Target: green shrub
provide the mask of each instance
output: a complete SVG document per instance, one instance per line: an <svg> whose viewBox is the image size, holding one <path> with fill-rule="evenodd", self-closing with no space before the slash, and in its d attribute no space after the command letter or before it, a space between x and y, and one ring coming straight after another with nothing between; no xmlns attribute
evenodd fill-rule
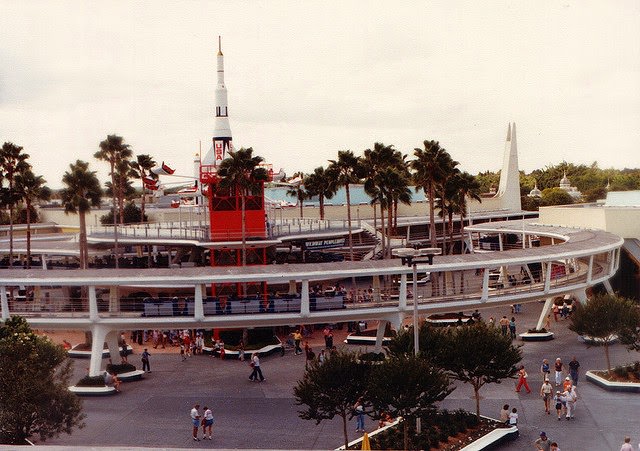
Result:
<svg viewBox="0 0 640 451"><path fill-rule="evenodd" d="M106 368L107 373L108 372L112 372L116 374L120 374L129 372L137 370L135 366L129 363L122 363L120 364L108 364Z"/></svg>
<svg viewBox="0 0 640 451"><path fill-rule="evenodd" d="M369 353L364 353L359 356L359 360L364 361L384 361L386 357L385 353L382 352L378 353L372 352L367 352Z"/></svg>
<svg viewBox="0 0 640 451"><path fill-rule="evenodd" d="M85 376L77 383L76 382L76 386L89 387L100 387L105 386L105 381L103 376L87 376L89 375Z"/></svg>

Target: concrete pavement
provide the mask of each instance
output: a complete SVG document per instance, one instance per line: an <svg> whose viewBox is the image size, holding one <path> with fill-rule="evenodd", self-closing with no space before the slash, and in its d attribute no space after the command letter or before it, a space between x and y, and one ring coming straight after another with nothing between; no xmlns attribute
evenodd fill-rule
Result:
<svg viewBox="0 0 640 451"><path fill-rule="evenodd" d="M206 356L194 356L182 363L179 355L152 353L152 372L142 381L124 384L122 394L105 398L84 398L87 428L46 442L51 445L87 447L135 447L209 449L239 448L250 449L332 449L342 444L342 426L339 418L317 424L299 419L292 389L304 373L304 356L296 356L290 351L283 357L275 355L261 359L265 383L253 383L248 380L250 369L246 362L222 361ZM599 348L586 348L567 327L569 320L551 324L556 338L551 342L523 343L524 364L527 369L532 393L515 393L515 381L509 380L482 388L481 414L496 417L504 403L518 409L521 435L517 440L498 449L508 451L533 449L533 442L542 430L565 451L597 450L601 451L618 450L625 435L631 435L633 444L640 442L640 430L637 413L640 402L640 395L607 392L585 381L584 372L588 369L600 369L605 367L604 351ZM538 392L543 379L538 367L544 357L551 362L560 356L566 364L575 354L581 365L575 421L558 421L554 413L546 415ZM190 433L189 410L195 402L212 407L215 419L213 440L194 442ZM450 409L464 408L471 411L476 408L470 387L458 387L441 405ZM523 313L516 315L519 333L535 326L542 303L535 302L523 306ZM638 353L629 354L620 344L611 349L612 362L616 364L638 359ZM512 315L507 308L480 311L484 318ZM75 377L79 380L88 365L87 360L76 360ZM322 343L322 332L317 330L311 343L317 354ZM354 419L348 426L350 440L356 438ZM128 361L140 366L139 355L132 355ZM367 418L366 428L373 431L376 422ZM339 343L344 333L337 332L335 342Z"/></svg>

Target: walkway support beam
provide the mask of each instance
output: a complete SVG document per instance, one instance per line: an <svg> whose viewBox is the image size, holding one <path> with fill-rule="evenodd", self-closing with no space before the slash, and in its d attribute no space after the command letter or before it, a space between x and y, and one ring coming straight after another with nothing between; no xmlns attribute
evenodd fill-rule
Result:
<svg viewBox="0 0 640 451"><path fill-rule="evenodd" d="M310 304L309 283L309 279L303 279L301 285L301 317L310 317Z"/></svg>

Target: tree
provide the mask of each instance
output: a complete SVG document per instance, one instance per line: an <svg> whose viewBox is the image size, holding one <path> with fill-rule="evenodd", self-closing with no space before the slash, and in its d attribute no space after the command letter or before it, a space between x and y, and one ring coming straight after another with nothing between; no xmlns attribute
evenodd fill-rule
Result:
<svg viewBox="0 0 640 451"><path fill-rule="evenodd" d="M435 224L435 203L436 191L445 177L445 173L451 165L451 158L448 153L444 148L440 147L439 142L433 140L429 141L423 141L424 149L415 148L414 151L415 160L411 161L410 165L414 172L413 175L416 189L423 189L428 198L429 206L429 234L432 247L437 247L436 231Z"/></svg>
<svg viewBox="0 0 640 451"><path fill-rule="evenodd" d="M304 200L308 198L307 192L303 183L304 179L300 179L299 181L294 183L290 187L286 192L286 194L295 198L300 209L300 217L303 218L303 214Z"/></svg>
<svg viewBox="0 0 640 451"><path fill-rule="evenodd" d="M313 173L307 175L304 179L304 184L308 197L318 196L319 204L319 209L320 219L324 221L325 211L325 199L331 199L336 193L336 187L331 178L330 173L321 166L314 169Z"/></svg>
<svg viewBox="0 0 640 451"><path fill-rule="evenodd" d="M45 185L46 181L42 176L37 176L29 169L16 175L15 185L17 194L25 204L26 213L27 235L27 268L31 268L31 225L33 204L36 202L49 199L51 195L51 190Z"/></svg>
<svg viewBox="0 0 640 451"><path fill-rule="evenodd" d="M362 168L360 158L355 156L352 151L348 150L339 151L337 160L329 160L330 165L328 169L334 179L336 187L344 186L346 194L347 208L348 233L350 257L350 261L354 261L353 248L352 223L351 214L351 203L349 185L359 183L362 172Z"/></svg>
<svg viewBox="0 0 640 451"><path fill-rule="evenodd" d="M122 224L132 224L140 222L141 209L133 202L128 202L125 206L123 211L124 215L122 222ZM107 214L100 216L100 223L104 225L108 225L113 223L113 215L114 213L112 209ZM146 215L142 218L142 222L146 222L148 219Z"/></svg>
<svg viewBox="0 0 640 451"><path fill-rule="evenodd" d="M380 365L373 367L367 385L367 400L371 402L377 412L386 411L393 417L402 416L403 420L404 450L409 449L408 430L410 423L416 419L427 415L435 411L435 403L441 401L453 391L454 387L450 386L449 379L443 371L435 367L425 359L413 356L396 356L386 360Z"/></svg>
<svg viewBox="0 0 640 451"><path fill-rule="evenodd" d="M131 163L132 174L134 178L140 179L142 189L140 218L140 222L145 222L145 208L146 198L145 193L146 191L145 178L150 178L154 180L158 180L158 175L152 172L151 169L157 165L155 161L149 154L140 154L142 155L137 155L136 160Z"/></svg>
<svg viewBox="0 0 640 451"><path fill-rule="evenodd" d="M2 203L8 208L9 222L9 267L11 268L13 264L13 209L21 197L15 191L15 177L27 170L30 169L30 165L27 161L29 155L23 152L23 147L14 144L10 142L5 142L0 150L0 186L3 190L2 195ZM6 179L8 185L5 189L2 185L3 179Z"/></svg>
<svg viewBox="0 0 640 451"><path fill-rule="evenodd" d="M119 206L123 204L123 194L122 178L117 173L123 169L123 161L127 161L131 158L132 154L130 146L124 143L124 138L116 135L108 135L106 139L99 143L100 150L94 154L94 158L108 162L110 166L111 188L112 194L113 210L118 211ZM119 215L114 215L114 242L116 258L114 263L117 269L119 266L118 225L117 219Z"/></svg>
<svg viewBox="0 0 640 451"><path fill-rule="evenodd" d="M246 196L250 194L255 194L261 190L263 182L268 179L268 175L265 169L259 166L263 159L261 156L253 156L253 150L250 146L249 148L242 148L237 151L230 151L227 157L220 164L218 171L218 175L221 179L219 184L221 189L226 189L233 193L241 199L241 228L242 250L242 265L246 266L246 217L245 213L246 205Z"/></svg>
<svg viewBox="0 0 640 451"><path fill-rule="evenodd" d="M347 417L352 415L353 406L359 397L363 395L368 375L369 366L358 363L355 353L340 352L330 355L323 363L315 361L309 365L304 374L303 379L299 381L294 390L296 404L306 406L304 410L298 411L300 418L307 420L315 420L317 424L326 419L333 419L336 415L342 418L345 449L348 443Z"/></svg>
<svg viewBox="0 0 640 451"><path fill-rule="evenodd" d="M102 195L100 184L95 171L89 171L89 163L80 160L76 160L75 164L70 164L69 169L63 176L62 181L65 186L60 192L61 199L65 209L65 213L78 213L79 217L80 231L79 239L80 251L80 265L82 269L86 269L88 261L88 250L85 215L93 207L99 207Z"/></svg>
<svg viewBox="0 0 640 451"><path fill-rule="evenodd" d="M39 336L32 332L24 318L14 316L6 321L0 328L0 358L1 364L0 376L0 444L25 445L30 437L37 435L42 441L65 433L70 434L73 427L84 427L81 401L68 390L69 380L72 373L72 364L65 351L62 347L51 342L48 338Z"/></svg>
<svg viewBox="0 0 640 451"><path fill-rule="evenodd" d="M541 200L541 205L545 206L562 205L568 205L573 203L573 199L569 193L564 190L560 188L547 188L542 191Z"/></svg>
<svg viewBox="0 0 640 451"><path fill-rule="evenodd" d="M640 325L640 314L635 303L629 299L609 294L599 294L588 300L586 304L579 304L577 308L572 311L569 329L580 335L585 335L599 340L603 347L605 353L607 372L612 369L609 353L609 347L618 336L622 343L628 345L631 349L635 348L638 342L638 329Z"/></svg>
<svg viewBox="0 0 640 451"><path fill-rule="evenodd" d="M425 348L427 356L439 367L445 370L452 378L473 386L476 403L476 413L479 419L480 413L480 398L479 391L485 385L491 383L500 383L504 379L514 377L517 371L516 366L522 359L522 353L520 347L513 346L511 340L501 335L497 328L490 327L481 321L472 325L446 329L441 331L443 335L438 347Z"/></svg>

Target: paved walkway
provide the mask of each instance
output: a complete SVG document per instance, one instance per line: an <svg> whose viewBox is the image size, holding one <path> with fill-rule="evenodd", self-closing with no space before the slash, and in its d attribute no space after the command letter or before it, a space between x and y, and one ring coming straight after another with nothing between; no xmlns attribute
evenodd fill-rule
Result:
<svg viewBox="0 0 640 451"><path fill-rule="evenodd" d="M207 449L241 448L247 449L332 449L343 443L340 419L319 423L299 419L292 388L304 372L304 356L295 356L289 351L284 357L272 356L261 359L266 382L254 384L248 380L250 370L246 362L222 361L205 356L195 356L182 363L178 354L151 353L152 372L143 381L124 384L122 394L106 398L84 398L87 428L45 443L67 447L137 447ZM631 435L634 443L640 442L637 414L640 395L608 393L584 381L584 369L604 368L604 352L599 348L588 348L579 342L574 334L566 329L568 321L551 324L557 338L550 342L523 344L524 363L528 370L532 394L514 393L515 382L510 380L482 388L481 412L485 415L496 417L503 403L518 407L521 435L515 442L502 446L500 450L529 450L541 431L545 431L551 440L557 441L563 451L618 451L625 435ZM552 361L559 356L567 363L575 354L582 366L575 421L558 421L555 415L544 415L543 401L537 395L542 378L538 370L542 357ZM189 410L195 402L211 407L216 419L213 441L194 442L190 436ZM444 401L443 406L451 409L462 408L473 410L475 405L470 388L461 385ZM542 304L534 303L523 306L524 312L516 316L519 332L534 327ZM612 350L612 361L618 363L639 358L637 353L629 354L617 344ZM75 360L75 377L80 378L88 365L88 360ZM511 315L507 308L482 311L483 317ZM316 352L323 341L321 331L317 331L311 343ZM354 419L349 426L349 439L356 438ZM365 425L369 431L375 429L375 422L368 418ZM129 360L139 366L139 355L132 355Z"/></svg>

